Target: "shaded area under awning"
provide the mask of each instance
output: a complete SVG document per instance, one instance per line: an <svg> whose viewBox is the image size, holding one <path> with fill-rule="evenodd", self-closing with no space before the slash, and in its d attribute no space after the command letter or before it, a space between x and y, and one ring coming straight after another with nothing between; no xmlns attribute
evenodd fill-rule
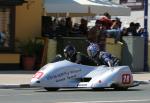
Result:
<svg viewBox="0 0 150 103"><path fill-rule="evenodd" d="M27 2L28 1L22 0L0 0L0 5L5 6L11 6L16 5L20 5Z"/></svg>

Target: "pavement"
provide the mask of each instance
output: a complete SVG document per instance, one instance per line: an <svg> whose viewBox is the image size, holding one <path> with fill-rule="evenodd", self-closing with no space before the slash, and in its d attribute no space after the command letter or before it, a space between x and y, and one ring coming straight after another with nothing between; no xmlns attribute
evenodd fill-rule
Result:
<svg viewBox="0 0 150 103"><path fill-rule="evenodd" d="M19 71L13 70L15 71L0 71L0 88L16 88L23 87L27 88L30 87L30 81L32 77L36 72L37 71L24 71L26 70Z"/></svg>
<svg viewBox="0 0 150 103"><path fill-rule="evenodd" d="M32 77L36 71L26 71L22 70L22 71L15 70L13 71L0 71L0 88L14 88L12 87L17 88L21 88L19 87L26 88L30 88L30 81ZM136 72L138 73L133 73L133 77L134 81L137 81L141 83L139 84L150 84L150 72Z"/></svg>

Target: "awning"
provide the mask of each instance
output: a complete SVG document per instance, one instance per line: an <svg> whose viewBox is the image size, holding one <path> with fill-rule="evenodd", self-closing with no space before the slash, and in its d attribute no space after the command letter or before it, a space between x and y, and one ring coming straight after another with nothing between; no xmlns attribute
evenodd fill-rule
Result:
<svg viewBox="0 0 150 103"><path fill-rule="evenodd" d="M15 5L20 5L26 2L25 0L0 0L0 5L4 6L4 5L8 6Z"/></svg>
<svg viewBox="0 0 150 103"><path fill-rule="evenodd" d="M76 16L81 16L85 15L86 16L91 15L95 15L99 14L100 15L106 12L108 12L110 15L115 16L129 16L130 14L130 8L121 5L106 1L107 0L43 0L45 1L44 3L44 7L48 15L56 15L58 16L69 15L67 14L71 15Z"/></svg>

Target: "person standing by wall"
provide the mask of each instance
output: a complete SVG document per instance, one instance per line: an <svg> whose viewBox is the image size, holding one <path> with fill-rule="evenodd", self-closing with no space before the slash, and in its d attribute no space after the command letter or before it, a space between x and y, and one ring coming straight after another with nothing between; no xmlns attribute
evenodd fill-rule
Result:
<svg viewBox="0 0 150 103"><path fill-rule="evenodd" d="M6 37L3 31L0 31L0 47L3 47L6 39Z"/></svg>

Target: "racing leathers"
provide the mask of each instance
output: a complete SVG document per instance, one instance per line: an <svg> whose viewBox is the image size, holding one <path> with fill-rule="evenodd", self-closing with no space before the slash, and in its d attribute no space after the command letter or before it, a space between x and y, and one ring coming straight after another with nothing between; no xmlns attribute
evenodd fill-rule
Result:
<svg viewBox="0 0 150 103"><path fill-rule="evenodd" d="M66 60L79 64L92 66L96 66L97 64L93 61L94 60L85 55L79 52L77 52L71 57L66 57L66 58L59 54L57 55L56 56L51 62L52 63L64 60Z"/></svg>
<svg viewBox="0 0 150 103"><path fill-rule="evenodd" d="M97 64L91 59L87 56L79 52L77 52L71 57L64 58L67 60L78 64L88 65L93 66L94 66Z"/></svg>
<svg viewBox="0 0 150 103"><path fill-rule="evenodd" d="M120 60L118 58L111 54L107 52L101 51L100 51L93 60L94 60L97 65L106 65L110 67L117 66L119 65Z"/></svg>
<svg viewBox="0 0 150 103"><path fill-rule="evenodd" d="M64 57L60 54L58 54L54 57L56 58L53 58L50 62L52 63L64 60Z"/></svg>

